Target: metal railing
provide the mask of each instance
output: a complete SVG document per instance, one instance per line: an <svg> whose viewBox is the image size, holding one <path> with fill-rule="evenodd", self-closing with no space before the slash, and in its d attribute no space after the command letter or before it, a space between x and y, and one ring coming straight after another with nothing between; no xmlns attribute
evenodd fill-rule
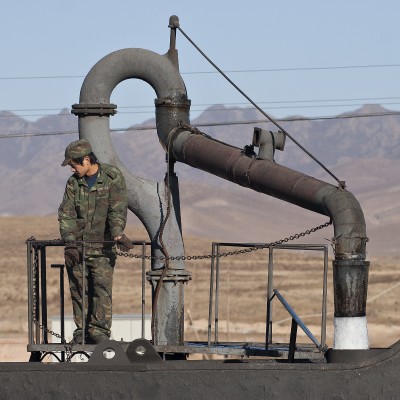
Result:
<svg viewBox="0 0 400 400"><path fill-rule="evenodd" d="M273 245L269 246L265 243L241 243L219 242L212 242L212 253L210 275L209 304L208 318L207 341L209 347L215 345L219 344L219 307L220 285L220 261L221 247L245 247L247 248L265 246L269 248L268 265L267 291L266 302L266 321L265 348L267 351L272 343L272 300L275 295L273 287L274 267L274 251L278 249L309 251L319 251L323 252L323 272L321 318L321 344L318 348L324 348L326 341L326 326L327 304L327 288L328 266L328 246L317 244L297 244ZM214 326L214 340L212 340L212 329ZM212 315L214 311L214 325L213 327Z"/></svg>
<svg viewBox="0 0 400 400"><path fill-rule="evenodd" d="M207 342L186 342L182 345L175 345L157 346L157 351L168 353L194 353L242 356L258 356L281 357L287 355L288 349L274 345L272 341L272 301L274 297L281 298L273 288L274 266L274 252L279 249L320 251L324 252L324 264L322 300L321 345L317 345L312 336L308 335L318 348L324 348L326 337L326 311L328 255L327 245L269 245L258 243L234 243L212 242L208 315ZM266 283L266 327L264 343L242 343L231 342L220 344L218 336L219 330L220 274L220 258L227 254L220 251L222 247L253 248L263 246L269 249L268 259L265 259L265 268L268 272L268 277ZM41 359L39 354L55 352L61 353L61 361L65 361L64 302L64 264L56 263L49 265L53 269L59 268L59 279L60 287L59 292L61 333L51 331L48 326L47 303L47 248L52 247L64 247L64 242L60 240L38 240L31 238L27 242L28 302L28 351L36 355L32 360L36 361ZM146 263L150 258L146 255L146 249L151 243L144 241L136 241L132 244L141 247L141 256L134 258L141 258L141 337L145 338L145 305ZM294 356L296 336L291 338L290 357ZM294 320L302 329L307 329L297 316ZM228 253L229 255L242 254L240 250ZM74 351L86 350L89 346L78 348ZM85 250L84 242L77 242ZM53 340L49 345L49 334ZM214 325L211 317L214 311ZM214 329L214 338L212 341L212 329ZM297 349L298 354L302 353L302 349ZM58 344L53 338L59 339ZM63 261L63 254L59 254ZM85 288L85 281L81 284ZM303 351L309 352L308 348Z"/></svg>
<svg viewBox="0 0 400 400"><path fill-rule="evenodd" d="M65 243L61 240L37 240L32 238L27 241L27 264L28 286L28 337L29 345L49 343L49 334L54 338L59 338L61 343L65 342L64 331L64 264L51 264L51 268L59 268L60 272L59 279L60 287L59 292L61 333L51 331L48 326L47 297L47 253L46 249L49 247L64 247ZM145 338L145 311L146 303L145 298L146 268L146 247L152 243L144 241L132 241L133 245L141 247L141 323L141 337ZM82 247L82 288L86 288L85 275L85 244L90 243L100 243L92 241L77 241L76 244ZM83 332L85 328L85 296L82 296L82 308L83 312L82 325ZM81 292L84 294L85 290Z"/></svg>

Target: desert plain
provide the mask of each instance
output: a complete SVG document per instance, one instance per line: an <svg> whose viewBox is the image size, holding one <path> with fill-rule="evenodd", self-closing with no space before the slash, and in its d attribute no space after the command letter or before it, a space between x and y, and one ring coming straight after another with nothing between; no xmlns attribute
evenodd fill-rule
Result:
<svg viewBox="0 0 400 400"><path fill-rule="evenodd" d="M27 273L26 240L32 236L39 240L59 239L58 224L56 215L40 216L0 217L0 306L1 310L0 329L0 361L28 361L30 355L27 351L28 338ZM239 342L261 342L265 341L268 264L268 249L220 258L220 284L218 337L220 341ZM323 266L323 256L321 252L277 249L274 253L274 288L278 289L315 336L320 339L321 329ZM400 279L399 260L395 257L377 257L371 259L367 307L367 313L370 347L387 347L400 339ZM210 259L186 261L186 267L192 274L192 280L185 285L185 340L206 341L209 306L210 274ZM113 313L118 314L141 313L141 260L131 257L118 257L115 271L113 290ZM289 343L291 320L287 312L277 301L273 307L273 343ZM49 268L47 277L48 315L59 315L59 272ZM328 347L333 345L333 320L332 251L329 250L326 334ZM186 255L206 255L211 253L211 239L192 237L184 237ZM127 225L126 233L133 240L148 240L146 231L136 223ZM47 263L63 263L62 248L54 248L47 253ZM65 281L65 314L71 315L68 285ZM146 282L146 314L151 313L150 285ZM299 328L298 337L301 342L309 341ZM139 254L141 249L135 248L131 254ZM236 250L231 248L221 248L222 252Z"/></svg>

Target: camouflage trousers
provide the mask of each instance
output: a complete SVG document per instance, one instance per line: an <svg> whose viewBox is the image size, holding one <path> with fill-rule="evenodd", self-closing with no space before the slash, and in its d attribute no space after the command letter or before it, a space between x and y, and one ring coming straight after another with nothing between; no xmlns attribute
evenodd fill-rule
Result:
<svg viewBox="0 0 400 400"><path fill-rule="evenodd" d="M100 334L104 334L110 337L112 318L112 289L113 273L115 264L116 256L112 253L108 255L91 255L86 257L85 262L85 330L85 336L93 337ZM82 263L77 263L71 268L67 268L71 295L74 319L76 326L74 336L82 334L83 321L82 304L82 275L83 267Z"/></svg>

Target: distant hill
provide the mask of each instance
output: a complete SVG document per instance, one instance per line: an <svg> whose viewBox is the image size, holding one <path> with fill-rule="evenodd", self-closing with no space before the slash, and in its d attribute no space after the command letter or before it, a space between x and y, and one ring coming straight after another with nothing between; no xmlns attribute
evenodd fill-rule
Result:
<svg viewBox="0 0 400 400"><path fill-rule="evenodd" d="M346 181L349 189L359 200L366 215L368 234L372 238L369 248L378 253L400 255L399 243L400 233L400 179L398 173L400 169L400 115L383 115L389 111L378 105L366 105L351 113L341 114L338 118L322 120L310 120L299 117L290 117L293 121L281 122L282 126L303 146L341 179ZM70 141L78 139L77 128L77 118L71 115L68 110L61 110L59 114L42 118L32 123L8 112L0 112L0 134L10 136L2 139L0 150L0 171L2 178L0 198L0 215L40 215L55 214L62 196L66 179L70 174L69 169L60 167L65 147ZM181 182L181 197L184 233L194 235L225 240L256 241L261 242L275 240L326 221L326 218L243 188L182 164L175 167ZM165 172L165 156L154 130L135 130L134 126L126 132L112 134L114 146L121 160L136 175L160 182ZM332 178L292 142L287 139L285 151L276 153L275 160L279 163L334 184ZM276 131L269 123L200 127L202 131L219 140L240 147L251 144L254 126ZM263 120L263 116L253 108L233 109L219 105L210 108L191 122L194 125ZM63 133L55 136L11 137L18 133L33 133L58 132ZM154 120L149 120L139 126L154 126ZM332 233L321 232L322 237L328 237ZM382 114L369 118L370 114Z"/></svg>

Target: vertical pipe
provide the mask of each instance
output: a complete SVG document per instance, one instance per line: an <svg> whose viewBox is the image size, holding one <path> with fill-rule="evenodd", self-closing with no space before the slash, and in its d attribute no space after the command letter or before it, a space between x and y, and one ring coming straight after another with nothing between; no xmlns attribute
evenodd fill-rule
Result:
<svg viewBox="0 0 400 400"><path fill-rule="evenodd" d="M334 323L334 349L340 350L357 349L368 349L369 345L366 311L369 262L363 260L341 259L334 259L333 264L334 302L335 306Z"/></svg>
<svg viewBox="0 0 400 400"><path fill-rule="evenodd" d="M140 79L148 83L155 90L157 97L157 122L157 127L170 116L174 116L173 123L161 128L163 135L167 138L169 134L180 122L189 123L188 114L190 103L187 98L185 85L179 72L177 52L175 48L175 29L180 25L176 16L170 18L171 36L170 48L166 56L142 49L125 49L113 52L96 63L87 75L81 88L79 105L72 105L72 112L79 117L79 136L91 143L94 152L101 162L106 162L119 167L125 178L127 186L129 209L133 211L144 224L152 243L152 256L158 257L152 260L152 271L163 269L163 263L158 258L163 255L158 238L164 210L160 214L155 211L165 208L165 199L160 195L159 188L164 189L163 184L149 181L133 175L120 161L114 150L110 134L109 117L115 114L115 105L110 104L111 93L118 84L127 79ZM183 279L177 284L165 281L160 291L159 314L155 320L158 325L153 328L157 332L155 336L161 342L155 344L179 344L184 342L183 333L184 323L183 290L183 282L188 281L188 276L179 272ZM185 254L179 221L179 209L174 209L166 224L163 240L169 254L180 256ZM185 262L182 260L170 261L170 270L185 270ZM156 274L148 276L154 280L153 287L157 281Z"/></svg>

